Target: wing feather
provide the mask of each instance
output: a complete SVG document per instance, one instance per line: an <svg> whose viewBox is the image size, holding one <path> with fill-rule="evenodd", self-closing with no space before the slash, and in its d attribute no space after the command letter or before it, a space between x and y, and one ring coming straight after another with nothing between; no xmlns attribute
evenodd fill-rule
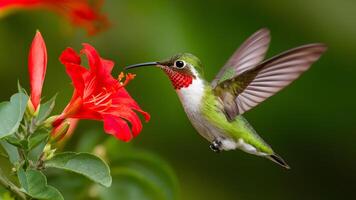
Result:
<svg viewBox="0 0 356 200"><path fill-rule="evenodd" d="M316 61L326 49L325 45L321 44L310 44L312 45L307 45L296 48L276 56L262 63L252 71L258 71L257 75L249 85L254 87L246 87L244 91L236 97L235 101L248 102L243 106L238 106L238 114L242 114L247 111L254 107L279 91L288 85L296 79L305 71L310 67L312 63Z"/></svg>
<svg viewBox="0 0 356 200"><path fill-rule="evenodd" d="M263 28L258 31L248 38L235 52L230 58L214 79L211 84L212 88L214 88L220 83L226 80L234 77L257 66L261 62L262 62L268 49L270 41L270 33L268 29Z"/></svg>
<svg viewBox="0 0 356 200"><path fill-rule="evenodd" d="M229 116L227 118L232 119L237 115L242 114L256 106L288 85L300 76L304 71L308 70L313 63L318 60L322 53L326 51L327 47L323 44L309 44L292 49L269 59L233 78L225 81L218 85L216 91L233 93L235 97L235 104L231 104L231 101L228 105L236 106L237 108L224 107ZM223 102L232 100L230 99L223 99ZM224 85L225 89L221 89L222 85Z"/></svg>

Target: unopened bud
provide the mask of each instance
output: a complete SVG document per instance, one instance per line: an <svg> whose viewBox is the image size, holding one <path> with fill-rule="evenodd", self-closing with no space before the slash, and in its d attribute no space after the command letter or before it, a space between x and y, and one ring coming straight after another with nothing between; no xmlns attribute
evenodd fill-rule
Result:
<svg viewBox="0 0 356 200"><path fill-rule="evenodd" d="M38 115L39 111L40 104L37 109L36 111L35 108L32 102L31 103L31 99L29 99L27 103L26 112L26 116L30 117L28 118L35 117Z"/></svg>
<svg viewBox="0 0 356 200"><path fill-rule="evenodd" d="M47 128L52 128L53 126L53 122L56 121L59 116L60 115L54 115L56 116L52 116L48 118L43 122L43 126Z"/></svg>
<svg viewBox="0 0 356 200"><path fill-rule="evenodd" d="M50 142L53 143L60 141L66 134L67 133L70 126L70 122L66 120L64 121L63 121L60 125L56 127L52 130Z"/></svg>
<svg viewBox="0 0 356 200"><path fill-rule="evenodd" d="M55 153L56 149L52 149L51 146L51 144L46 144L46 145L43 151L44 153L44 160L48 160L52 158L53 158L53 157Z"/></svg>

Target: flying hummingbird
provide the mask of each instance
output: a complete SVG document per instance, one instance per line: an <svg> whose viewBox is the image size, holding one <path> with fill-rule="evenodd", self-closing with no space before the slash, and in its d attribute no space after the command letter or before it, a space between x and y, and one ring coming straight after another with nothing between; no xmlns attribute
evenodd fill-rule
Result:
<svg viewBox="0 0 356 200"><path fill-rule="evenodd" d="M187 53L178 54L167 60L156 62L149 62L127 66L125 69L147 66L155 66L162 69L169 78L178 95L180 100L189 119L199 134L210 142L210 147L213 151L218 152L226 150L240 149L248 153L267 158L289 170L288 164L278 155L271 148L256 132L242 115L282 89L295 80L315 62L327 48L324 44L317 43L304 45L284 52L267 60L264 60L270 41L270 34L268 29L261 29L248 38L234 53L222 68L211 83L205 80L202 74L202 63L197 57L191 54Z"/></svg>

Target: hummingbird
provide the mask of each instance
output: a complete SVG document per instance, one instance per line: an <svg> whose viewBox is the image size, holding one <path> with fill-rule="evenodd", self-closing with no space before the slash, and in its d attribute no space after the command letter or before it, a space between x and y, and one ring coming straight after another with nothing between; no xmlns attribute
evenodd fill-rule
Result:
<svg viewBox="0 0 356 200"><path fill-rule="evenodd" d="M327 49L326 45L321 43L314 43L301 46L286 51L266 60L264 59L270 43L270 31L263 27L247 39L242 44L233 54L219 72L211 83L204 79L202 71L203 66L199 58L189 53L180 53L166 60L155 62L149 62L131 65L124 68L125 70L139 67L150 66L154 66L162 69L169 78L177 94L190 121L199 134L209 141L211 150L217 152L238 149L251 154L267 158L285 168L290 168L283 158L274 152L270 145L265 142L242 115L290 84L295 80L313 64Z"/></svg>

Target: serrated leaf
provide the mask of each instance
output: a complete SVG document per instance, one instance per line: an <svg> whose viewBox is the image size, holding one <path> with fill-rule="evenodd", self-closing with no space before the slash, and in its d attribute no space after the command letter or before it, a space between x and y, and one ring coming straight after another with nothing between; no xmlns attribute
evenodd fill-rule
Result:
<svg viewBox="0 0 356 200"><path fill-rule="evenodd" d="M110 173L110 170L106 163L98 157L94 155L87 153L79 153L68 152L62 153L56 155L51 159L45 162L45 167L49 167L62 169L74 172L82 175L97 183L98 183L106 187L110 187L112 180Z"/></svg>
<svg viewBox="0 0 356 200"><path fill-rule="evenodd" d="M27 104L28 98L25 94L21 93L16 93L11 97L10 102L4 102L0 103L0 139L1 139L16 132L19 126L24 114Z"/></svg>
<svg viewBox="0 0 356 200"><path fill-rule="evenodd" d="M55 188L51 186L47 185L47 180L45 176L42 172L35 170L27 170L26 172L21 169L18 171L18 175L19 181L25 193L32 197L32 198L44 200L63 200L63 197L59 191Z"/></svg>
<svg viewBox="0 0 356 200"><path fill-rule="evenodd" d="M58 95L56 95L51 98L51 99L44 103L40 105L39 112L37 117L37 121L40 122L41 122L47 118L51 113L55 105L56 96Z"/></svg>

